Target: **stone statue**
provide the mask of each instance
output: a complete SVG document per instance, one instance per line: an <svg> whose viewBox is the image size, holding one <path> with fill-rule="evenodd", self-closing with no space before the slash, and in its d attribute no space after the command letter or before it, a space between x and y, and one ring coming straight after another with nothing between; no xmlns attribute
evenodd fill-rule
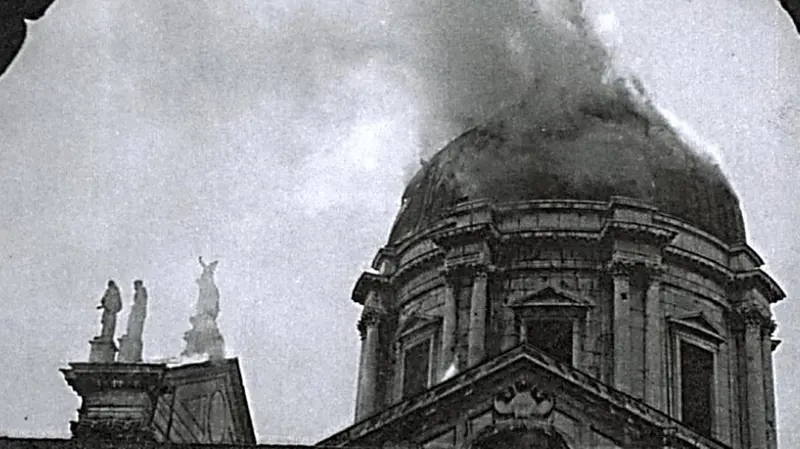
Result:
<svg viewBox="0 0 800 449"><path fill-rule="evenodd" d="M120 340L120 348L119 361L129 363L137 363L142 361L142 342L143 328L147 313L147 306L148 296L147 291L140 279L134 282L134 301L128 319L126 333Z"/></svg>
<svg viewBox="0 0 800 449"><path fill-rule="evenodd" d="M216 319L219 312L219 299L220 295L217 287L214 282L214 273L219 261L214 261L209 264L205 264L200 256L199 262L203 269L203 271L199 279L196 281L199 287L199 295L196 313L199 315L204 314Z"/></svg>
<svg viewBox="0 0 800 449"><path fill-rule="evenodd" d="M99 339L106 341L113 341L116 324L116 317L122 307L121 296L118 288L113 280L109 280L107 288L101 301L101 305L96 309L103 309L103 314L101 319L102 327L101 333Z"/></svg>
<svg viewBox="0 0 800 449"><path fill-rule="evenodd" d="M216 319L219 313L219 303L220 293L214 282L214 273L219 261L206 264L200 256L199 261L203 271L201 275L196 281L199 288L199 293L194 316L189 319L193 329L186 332L184 336L186 343L182 356L187 357L208 355L210 359L220 359L224 357L224 340L217 326Z"/></svg>

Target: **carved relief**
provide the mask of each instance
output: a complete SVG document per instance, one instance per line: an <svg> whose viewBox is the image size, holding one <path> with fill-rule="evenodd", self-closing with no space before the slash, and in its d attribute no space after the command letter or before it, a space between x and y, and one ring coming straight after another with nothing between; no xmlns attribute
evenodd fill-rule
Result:
<svg viewBox="0 0 800 449"><path fill-rule="evenodd" d="M520 379L516 383L497 395L494 400L495 422L499 424L514 424L526 427L538 427L552 425L553 413L555 409L555 399L549 394L535 386L531 385L526 379Z"/></svg>

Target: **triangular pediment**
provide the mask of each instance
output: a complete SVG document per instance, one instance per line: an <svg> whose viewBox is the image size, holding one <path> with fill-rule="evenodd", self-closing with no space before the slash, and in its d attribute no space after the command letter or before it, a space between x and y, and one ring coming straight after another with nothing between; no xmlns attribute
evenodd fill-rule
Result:
<svg viewBox="0 0 800 449"><path fill-rule="evenodd" d="M692 447L719 448L672 418L570 366L556 361L531 346L521 345L461 373L354 425L318 443L321 446L356 446L367 443L373 444L393 440L398 435L414 435L422 439L427 434L454 427L463 417L464 409L482 413L474 418L488 414L489 418L481 422L494 426L505 420L520 420L522 426L539 427L542 420L548 418L551 408L544 398L552 398L554 405L551 423L557 432L564 432L563 422L573 420L574 425L594 429L620 446L631 432L641 436L643 443L645 438L661 438L663 432L672 431L671 437L700 444ZM525 424L525 420L536 422Z"/></svg>
<svg viewBox="0 0 800 449"><path fill-rule="evenodd" d="M398 336L402 336L426 327L438 324L442 319L441 317L418 314L414 314L402 320L398 328L397 333Z"/></svg>
<svg viewBox="0 0 800 449"><path fill-rule="evenodd" d="M532 293L513 299L509 302L509 306L513 308L542 307L592 307L594 303L574 292L551 286L546 286Z"/></svg>
<svg viewBox="0 0 800 449"><path fill-rule="evenodd" d="M673 325L681 328L686 331L692 332L719 342L724 342L725 338L719 328L710 321L702 311L668 317L668 321Z"/></svg>

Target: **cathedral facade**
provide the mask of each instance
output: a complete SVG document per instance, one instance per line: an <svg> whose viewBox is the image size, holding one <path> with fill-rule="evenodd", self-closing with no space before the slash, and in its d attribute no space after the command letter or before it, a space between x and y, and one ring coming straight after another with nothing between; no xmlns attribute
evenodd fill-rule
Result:
<svg viewBox="0 0 800 449"><path fill-rule="evenodd" d="M378 251L371 270L359 277L352 299L364 308L358 327L362 338L355 425L319 443L326 446L380 446L395 444L424 447L631 448L776 449L776 435L772 353L777 346L770 307L785 296L779 287L761 268L763 260L748 246L738 200L717 165L675 138L626 113L612 118L583 116L578 127L517 132L496 123L471 129L436 154L409 183L387 245Z"/></svg>

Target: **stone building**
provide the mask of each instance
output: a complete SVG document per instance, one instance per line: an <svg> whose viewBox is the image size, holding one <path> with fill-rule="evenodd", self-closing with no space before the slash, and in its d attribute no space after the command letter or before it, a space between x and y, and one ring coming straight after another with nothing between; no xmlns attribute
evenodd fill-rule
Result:
<svg viewBox="0 0 800 449"><path fill-rule="evenodd" d="M358 327L362 340L354 424L318 443L316 447L398 447L477 449L495 447L544 448L777 449L772 353L778 345L770 306L784 298L781 288L760 268L764 262L748 244L737 196L711 159L697 154L674 132L637 113L620 97L597 108L579 108L559 120L539 123L522 105L456 138L427 162L408 185L388 241L356 284L351 298L364 308ZM119 363L112 339L93 339L91 363L75 363L63 371L67 381L83 399L71 440L0 439L0 449L155 447L172 444L256 445L237 360L219 360L174 367L147 363ZM103 316L119 310L107 306Z"/></svg>
<svg viewBox="0 0 800 449"><path fill-rule="evenodd" d="M691 150L673 132L654 128L627 111L611 117L585 115L561 128L520 132L507 130L508 122L479 126L458 137L432 158L409 183L387 245L377 252L370 271L363 273L354 289L353 300L364 307L358 327L362 337L355 425L319 443L328 446L378 446L393 444L467 448L506 445L535 448L699 448L775 449L776 438L772 353L777 346L770 307L785 296L779 287L761 268L763 260L748 246L738 200L716 164Z"/></svg>

